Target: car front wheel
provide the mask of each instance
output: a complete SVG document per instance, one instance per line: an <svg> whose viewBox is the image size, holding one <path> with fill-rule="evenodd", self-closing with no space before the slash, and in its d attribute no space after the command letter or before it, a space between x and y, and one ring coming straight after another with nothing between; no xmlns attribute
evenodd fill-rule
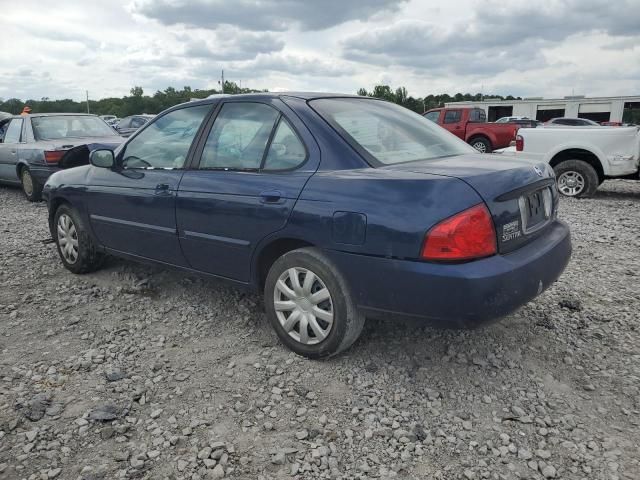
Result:
<svg viewBox="0 0 640 480"><path fill-rule="evenodd" d="M80 216L76 210L70 206L65 204L59 207L56 212L54 219L54 235L59 255L64 266L73 273L81 274L91 272L97 270L103 263L104 255L97 250Z"/></svg>
<svg viewBox="0 0 640 480"><path fill-rule="evenodd" d="M267 276L264 293L265 303L268 317L280 340L291 350L298 354L314 359L330 357L343 351L352 345L361 333L364 323L364 317L358 312L345 279L328 258L315 248L303 248L288 252L274 262Z"/></svg>

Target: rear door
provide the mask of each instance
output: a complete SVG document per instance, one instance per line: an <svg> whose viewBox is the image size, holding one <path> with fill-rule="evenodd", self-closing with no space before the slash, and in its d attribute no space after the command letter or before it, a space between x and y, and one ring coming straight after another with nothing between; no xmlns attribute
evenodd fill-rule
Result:
<svg viewBox="0 0 640 480"><path fill-rule="evenodd" d="M221 104L215 119L208 127L196 152L194 168L185 172L179 187L176 212L181 246L189 265L194 269L243 282L249 282L252 254L257 244L268 235L284 228L297 199L309 177L316 171L319 161L319 151L312 136L292 111L279 98L261 101L229 100Z"/></svg>
<svg viewBox="0 0 640 480"><path fill-rule="evenodd" d="M87 181L88 187L89 211L91 226L100 243L107 247L122 252L184 267L185 263L178 240L175 213L176 192L194 139L206 116L211 111L212 105L197 105L172 111L158 118L119 150L116 169L92 167Z"/></svg>
<svg viewBox="0 0 640 480"><path fill-rule="evenodd" d="M465 138L465 130L464 125L462 119L462 110L458 109L449 109L444 112L444 114L442 126L450 132L454 134L460 138L464 140Z"/></svg>
<svg viewBox="0 0 640 480"><path fill-rule="evenodd" d="M18 151L21 144L24 118L15 118L10 121L4 136L2 143L0 143L0 180L14 182L19 182L16 172L16 166L18 159Z"/></svg>

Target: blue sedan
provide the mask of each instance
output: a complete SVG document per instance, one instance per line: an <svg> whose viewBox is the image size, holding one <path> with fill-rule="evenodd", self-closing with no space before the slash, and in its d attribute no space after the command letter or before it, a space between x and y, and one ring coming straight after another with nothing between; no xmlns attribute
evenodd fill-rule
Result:
<svg viewBox="0 0 640 480"><path fill-rule="evenodd" d="M91 164L56 172L45 185L50 227L63 265L73 273L88 273L100 267L106 253L216 277L263 293L267 316L282 342L294 352L312 358L329 357L346 349L359 337L366 317L422 319L444 327L470 327L504 316L536 297L559 277L570 259L571 245L568 227L557 218L558 196L552 170L546 165L479 154L473 148L435 124L399 106L371 98L322 94L278 94L264 93L209 99L176 106L160 114L115 150L93 146Z"/></svg>

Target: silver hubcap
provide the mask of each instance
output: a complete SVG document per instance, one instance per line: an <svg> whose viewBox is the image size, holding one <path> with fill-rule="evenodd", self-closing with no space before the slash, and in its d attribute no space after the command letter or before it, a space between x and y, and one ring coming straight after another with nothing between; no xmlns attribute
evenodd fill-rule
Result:
<svg viewBox="0 0 640 480"><path fill-rule="evenodd" d="M71 218L66 214L61 214L57 223L57 237L60 250L63 257L69 264L73 264L77 261L78 255L78 238L76 228Z"/></svg>
<svg viewBox="0 0 640 480"><path fill-rule="evenodd" d="M482 153L486 153L486 145L482 142L475 142L472 146L477 150Z"/></svg>
<svg viewBox="0 0 640 480"><path fill-rule="evenodd" d="M579 194L584 190L585 182L584 177L580 173L573 171L563 172L558 178L557 181L559 191L563 194L567 196L575 196Z"/></svg>
<svg viewBox="0 0 640 480"><path fill-rule="evenodd" d="M22 181L24 192L29 196L31 196L33 192L33 181L29 171L28 170L24 170L22 174Z"/></svg>
<svg viewBox="0 0 640 480"><path fill-rule="evenodd" d="M307 269L299 267L293 267L282 273L278 279L274 291L274 305L279 322L290 337L299 342L306 345L313 345L322 342L330 333L333 323L333 305L331 295L324 282L314 273Z"/></svg>

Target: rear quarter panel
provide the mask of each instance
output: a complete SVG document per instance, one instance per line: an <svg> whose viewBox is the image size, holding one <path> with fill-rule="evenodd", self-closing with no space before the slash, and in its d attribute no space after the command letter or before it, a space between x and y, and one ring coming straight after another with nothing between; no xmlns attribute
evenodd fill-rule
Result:
<svg viewBox="0 0 640 480"><path fill-rule="evenodd" d="M318 172L310 179L297 202L286 229L286 234L301 238L321 247L359 254L408 259L418 259L426 232L435 224L448 217L482 201L478 194L465 183L457 179L435 175L416 174L411 172L393 172L370 168L346 171ZM350 218L356 223L364 220L365 225L363 235L356 233L343 234L345 229L353 228L355 233L361 226L348 224ZM356 238L360 240L345 240Z"/></svg>

